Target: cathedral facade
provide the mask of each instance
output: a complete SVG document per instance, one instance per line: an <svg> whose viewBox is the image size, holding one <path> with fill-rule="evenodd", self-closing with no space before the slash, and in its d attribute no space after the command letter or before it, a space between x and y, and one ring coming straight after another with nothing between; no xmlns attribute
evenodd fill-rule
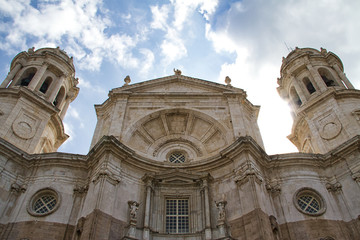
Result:
<svg viewBox="0 0 360 240"><path fill-rule="evenodd" d="M294 121L289 139L298 147L299 153L269 155L265 152L257 120L260 108L247 100L245 91L231 85L231 79L227 77L224 85L182 75L178 69L173 75L133 84L127 76L124 86L110 90L108 99L95 107L98 119L88 155L82 155L57 152L58 147L69 137L65 134L62 121L69 105L76 97L79 91L72 58L59 48L44 48L20 53L12 60L9 73L0 86L0 239L63 239L70 240L107 239L156 240L177 239L208 240L212 239L265 240L299 240L308 239L321 240L360 239L360 91L355 89L345 75L340 57L324 49L296 48L283 60L278 81L280 96L290 104Z"/></svg>

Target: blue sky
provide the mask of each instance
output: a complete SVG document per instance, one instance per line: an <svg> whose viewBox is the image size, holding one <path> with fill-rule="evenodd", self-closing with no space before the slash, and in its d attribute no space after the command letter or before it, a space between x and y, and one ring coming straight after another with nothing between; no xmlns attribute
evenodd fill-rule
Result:
<svg viewBox="0 0 360 240"><path fill-rule="evenodd" d="M6 77L12 58L19 52L34 46L36 48L59 46L73 57L80 88L80 92L76 100L71 104L64 122L66 131L71 137L58 151L83 154L88 152L96 121L96 116L93 105L104 102L110 89L122 86L124 77L129 74L133 83L174 74L173 68L182 69L182 74L215 82L224 83L225 76L230 76L233 86L245 89L252 104L261 106L259 124L266 150L270 154L297 151L286 137L290 134L292 121L287 105L278 95L276 89L282 57L289 53L288 48L303 47L324 48L335 53L342 59L347 76L356 88L360 88L360 0L251 0L235 1L213 0L177 0L165 1L137 0L41 0L37 1L23 0L0 0L0 76L2 80Z"/></svg>

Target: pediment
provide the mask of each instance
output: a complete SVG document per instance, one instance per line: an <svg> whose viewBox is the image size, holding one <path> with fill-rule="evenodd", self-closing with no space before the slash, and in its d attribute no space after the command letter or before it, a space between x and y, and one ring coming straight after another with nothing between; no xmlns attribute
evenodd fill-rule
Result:
<svg viewBox="0 0 360 240"><path fill-rule="evenodd" d="M145 175L143 178L144 182L147 179L151 179L158 183L163 184L178 184L176 185L185 184L192 184L197 183L203 179L207 179L211 177L207 174L188 173L187 171L176 169L173 170L164 172L157 173L152 175Z"/></svg>
<svg viewBox="0 0 360 240"><path fill-rule="evenodd" d="M166 77L147 81L130 85L126 85L120 88L114 89L113 88L113 92L121 92L144 93L159 93L163 94L170 93L185 93L189 94L194 93L198 94L203 93L225 93L223 92L232 93L246 93L241 89L230 86L216 83L200 79L185 76L181 75L174 75Z"/></svg>

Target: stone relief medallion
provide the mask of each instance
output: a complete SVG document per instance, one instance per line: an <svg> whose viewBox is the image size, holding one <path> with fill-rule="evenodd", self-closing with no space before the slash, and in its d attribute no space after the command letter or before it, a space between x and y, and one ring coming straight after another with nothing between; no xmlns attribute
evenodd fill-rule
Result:
<svg viewBox="0 0 360 240"><path fill-rule="evenodd" d="M324 117L318 121L319 127L320 136L324 139L326 140L330 140L333 139L339 135L342 129L342 125L334 113L332 113Z"/></svg>
<svg viewBox="0 0 360 240"><path fill-rule="evenodd" d="M24 139L28 139L32 138L35 134L35 128L36 120L27 114L23 112L19 114L18 118L14 121L12 125L12 129L16 136L17 136Z"/></svg>
<svg viewBox="0 0 360 240"><path fill-rule="evenodd" d="M334 122L327 122L322 128L320 132L321 137L324 139L328 140L332 139L336 137L340 134L342 127L341 123L339 121L338 123Z"/></svg>

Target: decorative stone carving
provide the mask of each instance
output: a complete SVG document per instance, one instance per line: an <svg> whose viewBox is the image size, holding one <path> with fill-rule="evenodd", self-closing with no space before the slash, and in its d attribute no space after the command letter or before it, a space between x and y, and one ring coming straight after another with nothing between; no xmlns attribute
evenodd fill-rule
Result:
<svg viewBox="0 0 360 240"><path fill-rule="evenodd" d="M86 194L88 190L88 185L81 185L83 186L76 185L73 191L74 191L75 194L84 194L84 193Z"/></svg>
<svg viewBox="0 0 360 240"><path fill-rule="evenodd" d="M267 183L265 186L268 192L275 194L277 194L281 192L281 189L280 184L276 183Z"/></svg>
<svg viewBox="0 0 360 240"><path fill-rule="evenodd" d="M35 134L36 130L36 126L37 122L30 114L23 112L21 112L18 116L16 120L14 121L12 125L12 129L16 136L17 136L24 139L28 139L32 138Z"/></svg>
<svg viewBox="0 0 360 240"><path fill-rule="evenodd" d="M271 226L272 231L275 232L279 230L279 228L276 217L272 215L268 217L270 218L269 219Z"/></svg>
<svg viewBox="0 0 360 240"><path fill-rule="evenodd" d="M108 170L105 163L100 169L94 176L92 182L96 183L102 178L106 179L109 182L114 185L115 185L121 182L121 177L116 174L112 173L109 169Z"/></svg>
<svg viewBox="0 0 360 240"><path fill-rule="evenodd" d="M229 76L226 76L225 81L225 83L228 85L226 86L231 86L231 80Z"/></svg>
<svg viewBox="0 0 360 240"><path fill-rule="evenodd" d="M253 177L255 181L259 184L261 184L263 180L263 179L259 171L257 169L256 170L252 164L247 164L245 171L244 171L239 174L236 175L239 175L235 178L235 182L240 185L241 185L249 181L249 177Z"/></svg>
<svg viewBox="0 0 360 240"><path fill-rule="evenodd" d="M29 48L28 51L29 54L34 54L35 47L31 47L33 48Z"/></svg>
<svg viewBox="0 0 360 240"><path fill-rule="evenodd" d="M359 183L360 183L360 171L357 172L352 175L353 180Z"/></svg>
<svg viewBox="0 0 360 240"><path fill-rule="evenodd" d="M215 201L216 206L218 211L218 220L217 218L218 224L224 224L225 220L226 220L226 216L225 207L227 203L227 201L223 200L222 200L218 202Z"/></svg>
<svg viewBox="0 0 360 240"><path fill-rule="evenodd" d="M11 192L16 193L24 193L26 191L27 187L27 185L23 184L24 185L19 185L19 184L15 182L16 183L12 183L11 185L11 189L10 187Z"/></svg>
<svg viewBox="0 0 360 240"><path fill-rule="evenodd" d="M177 75L181 75L182 74L181 70L177 69L174 68L173 70L176 76Z"/></svg>
<svg viewBox="0 0 360 240"><path fill-rule="evenodd" d="M135 201L128 201L128 203L130 214L130 221L137 221L137 213L139 205L139 203Z"/></svg>
<svg viewBox="0 0 360 240"><path fill-rule="evenodd" d="M342 185L338 182L337 182L333 184L329 183L326 183L326 187L329 192L335 192L333 193L340 192L342 188Z"/></svg>
<svg viewBox="0 0 360 240"><path fill-rule="evenodd" d="M360 121L360 110L356 110L352 112L352 115L357 119L355 120Z"/></svg>
<svg viewBox="0 0 360 240"><path fill-rule="evenodd" d="M322 55L326 55L327 51L326 49L321 47L320 50L320 51Z"/></svg>
<svg viewBox="0 0 360 240"><path fill-rule="evenodd" d="M124 86L129 85L129 84L131 81L130 77L131 76L127 75L124 80L125 83Z"/></svg>
<svg viewBox="0 0 360 240"><path fill-rule="evenodd" d="M334 113L331 113L324 116L320 119L318 120L319 132L321 137L326 140L330 140L333 139L339 135L342 129L342 125Z"/></svg>

